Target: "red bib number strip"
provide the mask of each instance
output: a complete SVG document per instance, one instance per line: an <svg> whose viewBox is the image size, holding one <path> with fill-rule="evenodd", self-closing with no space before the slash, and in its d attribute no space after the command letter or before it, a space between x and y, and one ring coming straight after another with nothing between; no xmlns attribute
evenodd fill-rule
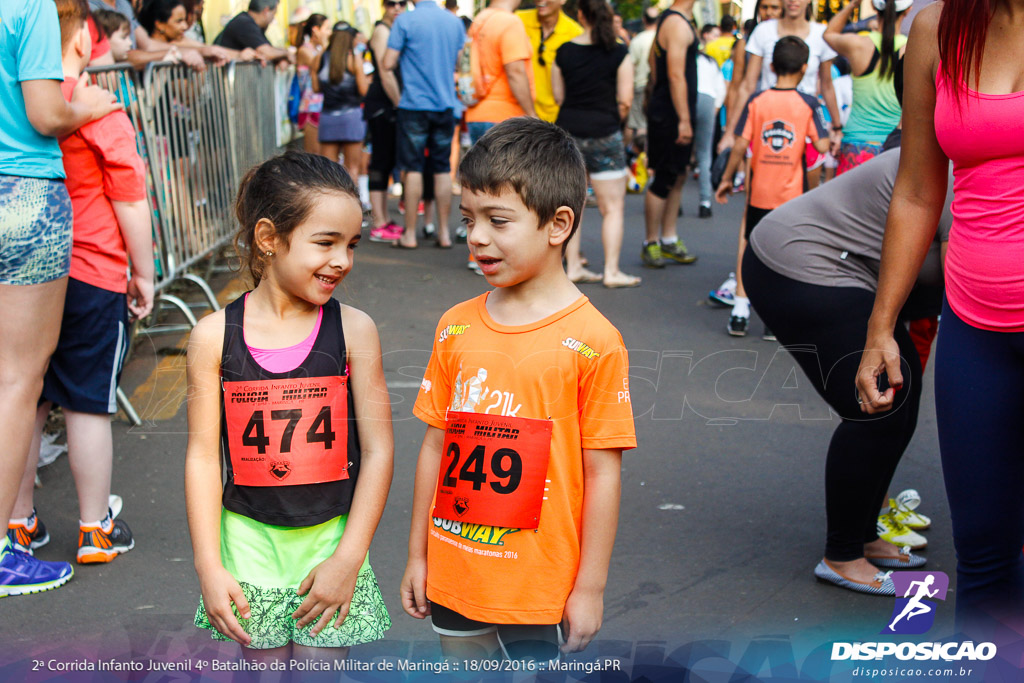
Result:
<svg viewBox="0 0 1024 683"><path fill-rule="evenodd" d="M524 529L537 529L544 495L550 450L552 424L548 420L459 412L448 412L433 515L441 518L485 525Z"/></svg>
<svg viewBox="0 0 1024 683"><path fill-rule="evenodd" d="M224 382L224 406L229 455L235 484L247 486L285 486L331 482L348 479L347 376Z"/></svg>

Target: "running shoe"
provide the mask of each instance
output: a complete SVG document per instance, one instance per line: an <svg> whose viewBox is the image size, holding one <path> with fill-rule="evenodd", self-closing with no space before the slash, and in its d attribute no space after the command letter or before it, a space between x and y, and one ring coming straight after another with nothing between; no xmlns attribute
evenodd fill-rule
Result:
<svg viewBox="0 0 1024 683"><path fill-rule="evenodd" d="M698 257L690 254L682 240L677 240L668 244L661 243L660 246L662 256L678 263L686 265L696 262Z"/></svg>
<svg viewBox="0 0 1024 683"><path fill-rule="evenodd" d="M711 291L708 296L710 303L716 306L725 306L732 307L735 302L735 291L737 284L735 277L735 273L730 273L728 278L715 290Z"/></svg>
<svg viewBox="0 0 1024 683"><path fill-rule="evenodd" d="M471 254L467 264L467 268L478 275L483 275L483 274L478 264L472 256Z"/></svg>
<svg viewBox="0 0 1024 683"><path fill-rule="evenodd" d="M38 517L34 507L32 513L28 519L27 524L9 524L7 535L11 546L20 551L31 555L35 549L42 547L51 540L45 526Z"/></svg>
<svg viewBox="0 0 1024 683"><path fill-rule="evenodd" d="M876 528L879 538L895 545L902 546L908 546L913 550L921 550L927 547L927 539L904 525L896 519L893 513L889 512L878 517Z"/></svg>
<svg viewBox="0 0 1024 683"><path fill-rule="evenodd" d="M131 531L125 522L119 519L113 519L108 515L107 519L102 522L98 526L80 527L77 557L77 562L81 564L104 563L112 561L118 555L129 551L135 546Z"/></svg>
<svg viewBox="0 0 1024 683"><path fill-rule="evenodd" d="M894 518L908 528L918 531L926 530L930 527L931 519L915 510L921 503L920 495L915 489L907 489L898 494L895 499L889 499L889 512L893 514Z"/></svg>
<svg viewBox="0 0 1024 683"><path fill-rule="evenodd" d="M749 326L749 318L736 315L732 315L727 326L727 330L729 335L737 337L741 337L746 336Z"/></svg>
<svg viewBox="0 0 1024 683"><path fill-rule="evenodd" d="M875 595L895 596L895 586L890 576L892 572L878 572L875 576L873 582L867 584L852 580L842 576L831 567L826 561L822 559L815 568L814 573L818 580L829 583L858 592Z"/></svg>
<svg viewBox="0 0 1024 683"><path fill-rule="evenodd" d="M434 223L426 223L423 229L423 233L425 238L429 239L435 237L436 233L436 227Z"/></svg>
<svg viewBox="0 0 1024 683"><path fill-rule="evenodd" d="M51 562L38 560L29 554L9 546L6 550L0 551L0 597L29 594L50 590L61 586L73 577L74 570L69 562Z"/></svg>
<svg viewBox="0 0 1024 683"><path fill-rule="evenodd" d="M773 342L778 341L775 335L766 325L762 335L762 339L766 341Z"/></svg>
<svg viewBox="0 0 1024 683"><path fill-rule="evenodd" d="M455 232L455 241L459 243L466 243L467 241L468 232L467 227L463 224L461 224L456 227Z"/></svg>
<svg viewBox="0 0 1024 683"><path fill-rule="evenodd" d="M710 205L705 205L701 204L699 207L698 217L703 219L712 217L712 209Z"/></svg>
<svg viewBox="0 0 1024 683"><path fill-rule="evenodd" d="M392 242L401 238L404 232L403 228L392 222L386 224L370 231L370 241L377 242Z"/></svg>
<svg viewBox="0 0 1024 683"><path fill-rule="evenodd" d="M665 265L661 244L657 242L654 242L643 245L641 255L642 265L649 268L663 268Z"/></svg>
<svg viewBox="0 0 1024 683"><path fill-rule="evenodd" d="M913 555L909 546L901 546L899 553L899 557L895 558L889 557L884 557L864 556L868 561L878 567L886 569L898 569L902 570L919 568L926 564L926 558L918 555Z"/></svg>

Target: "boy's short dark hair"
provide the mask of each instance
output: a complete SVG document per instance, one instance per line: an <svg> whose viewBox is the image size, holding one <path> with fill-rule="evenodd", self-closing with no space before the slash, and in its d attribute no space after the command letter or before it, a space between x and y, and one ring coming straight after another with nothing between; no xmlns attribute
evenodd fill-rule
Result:
<svg viewBox="0 0 1024 683"><path fill-rule="evenodd" d="M720 23L720 27L723 33L731 33L735 32L737 26L735 18L729 14L724 14Z"/></svg>
<svg viewBox="0 0 1024 683"><path fill-rule="evenodd" d="M61 46L62 52L77 32L81 30L89 15L88 4L86 0L55 0L58 14L61 37Z"/></svg>
<svg viewBox="0 0 1024 683"><path fill-rule="evenodd" d="M506 190L514 191L525 205L537 215L541 226L551 220L559 207L566 206L574 211L573 235L579 227L586 196L587 178L583 159L571 136L558 126L534 118L518 117L500 123L489 130L464 156L459 167L459 178L462 187L471 191L497 194Z"/></svg>
<svg viewBox="0 0 1024 683"><path fill-rule="evenodd" d="M130 27L130 22L128 18L121 14L112 10L102 10L97 10L92 13L93 18L98 28L105 36L110 37L125 27Z"/></svg>
<svg viewBox="0 0 1024 683"><path fill-rule="evenodd" d="M776 75L781 76L799 73L801 67L807 64L809 57L809 47L803 40L795 36L784 36L777 41L773 51L772 66Z"/></svg>

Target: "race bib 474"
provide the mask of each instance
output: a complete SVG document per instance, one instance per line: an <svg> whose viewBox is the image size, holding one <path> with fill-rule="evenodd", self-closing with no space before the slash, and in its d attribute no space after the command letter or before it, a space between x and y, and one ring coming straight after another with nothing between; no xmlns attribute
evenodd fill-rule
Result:
<svg viewBox="0 0 1024 683"><path fill-rule="evenodd" d="M235 484L249 486L283 486L330 482L348 478L347 427L347 376L231 382L224 382L224 406L229 455Z"/></svg>

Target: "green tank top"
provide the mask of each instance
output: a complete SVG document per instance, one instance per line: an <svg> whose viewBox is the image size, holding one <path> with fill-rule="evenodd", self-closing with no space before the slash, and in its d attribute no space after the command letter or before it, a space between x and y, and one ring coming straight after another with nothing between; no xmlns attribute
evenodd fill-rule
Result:
<svg viewBox="0 0 1024 683"><path fill-rule="evenodd" d="M850 116L844 127L844 142L857 143L876 143L881 145L892 130L898 125L901 115L901 108L895 95L892 78L882 78L880 71L880 60L869 73L853 78L853 102ZM882 36L878 31L869 34L876 50L880 50ZM897 52L906 42L906 36L902 35L895 36L894 47Z"/></svg>

